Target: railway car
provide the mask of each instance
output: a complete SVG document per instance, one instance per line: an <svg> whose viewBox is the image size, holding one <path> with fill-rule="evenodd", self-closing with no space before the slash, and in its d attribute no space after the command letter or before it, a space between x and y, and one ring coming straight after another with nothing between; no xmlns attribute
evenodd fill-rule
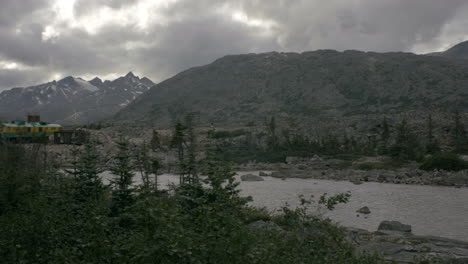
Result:
<svg viewBox="0 0 468 264"><path fill-rule="evenodd" d="M21 141L28 141L35 138L47 138L51 135L62 130L62 126L57 124L51 124L46 122L42 122L36 119L38 121L30 121L35 119L28 117L28 121L14 121L5 123L0 121L0 140Z"/></svg>

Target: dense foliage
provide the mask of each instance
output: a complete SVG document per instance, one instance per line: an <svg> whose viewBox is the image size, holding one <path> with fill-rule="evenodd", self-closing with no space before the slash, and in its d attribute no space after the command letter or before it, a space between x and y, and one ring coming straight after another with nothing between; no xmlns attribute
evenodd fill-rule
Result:
<svg viewBox="0 0 468 264"><path fill-rule="evenodd" d="M164 190L130 185L133 175L133 161L128 154L128 146L123 142L119 144L120 151L113 160L111 170L115 177L110 186L104 185L98 175L104 169L99 166L97 153L91 145L85 147L83 151L74 151L73 167L64 173L50 165L42 146L0 145L0 258L3 263L201 263L378 263L378 258L366 256L354 257L352 247L346 242L340 229L327 220L308 214L305 208L291 209L285 208L283 214L275 216L247 206L248 199L239 196L234 176L229 167L211 163L206 178L199 179L203 182L188 181L179 186ZM331 209L338 202L347 200L346 196L321 197L320 203ZM251 224L260 219L266 220L276 228L258 227Z"/></svg>
<svg viewBox="0 0 468 264"><path fill-rule="evenodd" d="M430 115L426 119L427 125L422 132L416 132L404 118L391 126L386 118L374 128L363 135L350 136L343 132L338 131L324 135L314 135L306 130L282 124L277 125L274 118L260 126L254 126L244 129L209 132L208 136L215 141L215 146L208 150L209 158L235 162L240 164L252 161L269 163L274 162L285 162L286 157L312 157L316 155L326 157L350 160L364 156L386 155L392 157L395 162L422 161L425 155L441 152L439 140L434 131L436 128ZM468 136L458 113L453 114L452 125L447 129L451 131L448 144L444 147L455 153L468 153Z"/></svg>
<svg viewBox="0 0 468 264"><path fill-rule="evenodd" d="M463 160L457 155L453 153L438 153L433 156L426 158L420 167L422 169L431 171L432 170L458 171L468 169L468 162Z"/></svg>

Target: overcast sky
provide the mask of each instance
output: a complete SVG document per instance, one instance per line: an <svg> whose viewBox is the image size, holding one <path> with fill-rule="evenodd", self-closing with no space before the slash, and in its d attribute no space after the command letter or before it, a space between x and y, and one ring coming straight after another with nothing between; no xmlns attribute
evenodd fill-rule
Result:
<svg viewBox="0 0 468 264"><path fill-rule="evenodd" d="M158 82L188 68L209 63L223 55L255 52L280 51L301 51L323 49L378 51L406 51L421 53L443 50L468 38L468 1L464 0L234 0L0 0L0 89L37 84L71 75L90 79L95 76L110 80L130 71Z"/></svg>

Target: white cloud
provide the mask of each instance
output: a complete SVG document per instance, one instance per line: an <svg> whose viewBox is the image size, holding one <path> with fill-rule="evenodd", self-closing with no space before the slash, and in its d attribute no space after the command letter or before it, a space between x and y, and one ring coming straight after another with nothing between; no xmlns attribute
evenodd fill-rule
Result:
<svg viewBox="0 0 468 264"><path fill-rule="evenodd" d="M42 41L44 42L49 41L53 41L53 39L58 38L60 34L54 27L49 25L48 27L47 25L42 33Z"/></svg>
<svg viewBox="0 0 468 264"><path fill-rule="evenodd" d="M273 34L275 28L279 26L278 25L275 21L250 17L245 13L241 11L231 11L232 13L231 18L235 21L249 26L254 27L260 28L263 32L269 34Z"/></svg>
<svg viewBox="0 0 468 264"><path fill-rule="evenodd" d="M33 68L33 67L28 66L18 62L6 60L0 60L0 70L27 70Z"/></svg>

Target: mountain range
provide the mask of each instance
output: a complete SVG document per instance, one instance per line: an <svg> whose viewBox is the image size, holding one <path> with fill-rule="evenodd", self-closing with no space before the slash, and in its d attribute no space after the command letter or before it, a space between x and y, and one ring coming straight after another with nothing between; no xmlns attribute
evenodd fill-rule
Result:
<svg viewBox="0 0 468 264"><path fill-rule="evenodd" d="M130 121L167 126L187 113L196 113L201 124L245 124L252 121L263 120L273 116L279 119L298 119L307 120L313 118L341 117L372 114L396 114L409 111L452 111L456 109L462 111L468 110L468 62L462 59L468 52L468 42L456 46L444 53L423 55L399 52L387 53L323 50L299 53L283 53L275 52L260 54L230 55L219 59L208 65L192 68L156 85L119 112L115 117L116 121L126 122Z"/></svg>
<svg viewBox="0 0 468 264"><path fill-rule="evenodd" d="M468 42L463 42L444 52L421 55L399 52L386 53L324 50L299 53L274 52L259 54L229 55L219 59L210 64L186 70L156 85L146 77L140 78L131 73L112 81L103 81L97 77L88 81L74 77L67 77L61 80L24 88L14 88L0 93L0 119L23 119L27 113L40 114L44 120L66 124L80 124L106 119L124 123L135 122L166 127L189 113L195 113L200 124L229 124L240 125L274 116L280 119L296 119L309 120L314 118L343 117L374 114L379 115L395 114L411 111L450 111L457 110L467 112L468 106Z"/></svg>
<svg viewBox="0 0 468 264"><path fill-rule="evenodd" d="M82 124L108 118L123 108L140 95L149 90L154 84L151 80L145 77L140 78L129 72L128 74L113 81L103 81L97 77L89 81L79 78L69 76L58 81L54 81L35 86L6 90L0 93L0 119L7 120L11 120L15 119L24 120L26 115L30 113L40 114L43 120L50 122L55 122L63 124Z"/></svg>

